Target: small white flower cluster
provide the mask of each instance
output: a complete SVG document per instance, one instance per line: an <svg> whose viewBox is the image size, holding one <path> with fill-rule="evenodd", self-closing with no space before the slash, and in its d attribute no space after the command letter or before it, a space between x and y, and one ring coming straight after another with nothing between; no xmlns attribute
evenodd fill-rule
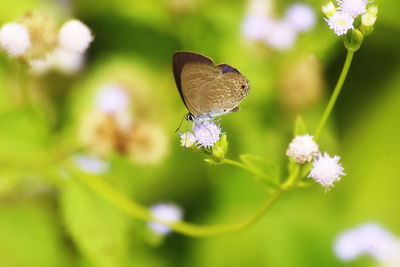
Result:
<svg viewBox="0 0 400 267"><path fill-rule="evenodd" d="M60 29L58 36L58 46L43 59L30 60L30 66L33 73L41 75L53 69L58 70L67 74L73 74L81 69L85 60L85 53L93 39L90 29L80 21L75 19L72 19L63 24Z"/></svg>
<svg viewBox="0 0 400 267"><path fill-rule="evenodd" d="M333 29L336 35L340 36L346 34L350 30L354 29L354 21L358 16L362 15L362 23L364 26L371 27L375 23L377 11L376 5L372 7L371 12L367 5L373 1L363 0L337 0L338 8L331 2L328 3L321 8L323 12L327 18L325 19L331 29Z"/></svg>
<svg viewBox="0 0 400 267"><path fill-rule="evenodd" d="M339 162L340 158L339 156L330 157L327 153L321 154L318 147L312 136L308 135L296 136L291 142L287 150L286 155L293 159L297 164L305 164L313 159L313 167L310 172L308 176L321 185L327 189L328 189L334 185L333 183L340 180L341 176L345 175L344 170Z"/></svg>
<svg viewBox="0 0 400 267"><path fill-rule="evenodd" d="M350 261L364 255L369 255L378 262L382 266L400 266L400 238L394 235L378 224L374 223L365 223L355 228L345 231L338 236L334 243L334 250L337 257L344 261Z"/></svg>
<svg viewBox="0 0 400 267"><path fill-rule="evenodd" d="M160 203L155 205L150 208L152 216L157 219L168 224L179 222L182 218L183 214L182 213L182 209L179 207L173 204ZM158 222L149 222L148 225L151 230L155 233L159 235L165 235L171 232L171 228L166 225Z"/></svg>
<svg viewBox="0 0 400 267"><path fill-rule="evenodd" d="M34 21L38 16L33 16L28 19L24 20L20 23L13 22L4 24L0 29L0 48L6 52L9 56L14 58L21 57L25 57L29 62L32 72L36 74L43 74L52 69L55 69L67 73L73 73L77 71L82 67L84 60L84 54L93 40L93 37L89 28L84 24L78 20L73 19L68 21L62 25L58 33L58 41L56 41L54 46L48 44L40 43L41 40L50 42L51 36L40 36L40 24ZM30 56L31 50L45 49L39 58ZM46 27L47 20L44 19L42 27ZM42 35L51 34L51 33L44 32Z"/></svg>
<svg viewBox="0 0 400 267"><path fill-rule="evenodd" d="M271 9L267 0L250 0L249 10L242 25L242 30L245 37L252 41L260 41L277 50L286 50L293 46L297 38L298 33L309 31L315 24L315 15L311 7L305 4L294 4L287 9L284 19L275 19L271 14Z"/></svg>
<svg viewBox="0 0 400 267"><path fill-rule="evenodd" d="M194 133L188 132L180 134L181 138L181 146L188 148L192 147L197 144L199 147L210 148L220 139L221 132L221 128L217 124L211 120L206 120L208 121L195 122L192 129Z"/></svg>

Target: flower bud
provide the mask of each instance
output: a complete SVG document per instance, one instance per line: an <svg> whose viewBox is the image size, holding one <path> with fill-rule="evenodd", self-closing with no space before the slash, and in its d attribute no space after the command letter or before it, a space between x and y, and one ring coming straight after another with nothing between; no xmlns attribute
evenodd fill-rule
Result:
<svg viewBox="0 0 400 267"><path fill-rule="evenodd" d="M226 134L222 134L219 141L214 145L212 150L213 156L215 162L221 162L225 157L225 155L228 149L228 145L227 136Z"/></svg>
<svg viewBox="0 0 400 267"><path fill-rule="evenodd" d="M368 13L372 15L377 16L378 12L378 7L376 5L372 5L367 8L367 13Z"/></svg>
<svg viewBox="0 0 400 267"><path fill-rule="evenodd" d="M322 7L322 12L324 13L327 18L329 18L337 11L336 8L332 2L330 2L326 4Z"/></svg>
<svg viewBox="0 0 400 267"><path fill-rule="evenodd" d="M364 36L362 32L361 31L357 29L354 29L351 31L345 36L344 41L345 46L349 51L353 51L353 52L357 51L360 47L363 41Z"/></svg>
<svg viewBox="0 0 400 267"><path fill-rule="evenodd" d="M368 27L372 27L374 24L377 18L376 16L369 13L365 13L367 14L362 15L361 19L362 23L363 26Z"/></svg>

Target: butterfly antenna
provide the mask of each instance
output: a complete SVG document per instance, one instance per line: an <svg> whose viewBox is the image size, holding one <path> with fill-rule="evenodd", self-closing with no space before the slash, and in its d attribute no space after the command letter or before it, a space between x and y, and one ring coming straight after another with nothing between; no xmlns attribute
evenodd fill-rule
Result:
<svg viewBox="0 0 400 267"><path fill-rule="evenodd" d="M175 133L177 133L181 127L182 124L185 119L186 115L182 118L181 122L180 122L178 127L175 131Z"/></svg>

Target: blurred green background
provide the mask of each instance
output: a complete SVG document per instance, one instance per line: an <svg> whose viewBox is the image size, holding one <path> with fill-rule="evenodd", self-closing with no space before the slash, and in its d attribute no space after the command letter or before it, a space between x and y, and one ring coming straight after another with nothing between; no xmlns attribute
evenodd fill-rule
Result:
<svg viewBox="0 0 400 267"><path fill-rule="evenodd" d="M144 222L130 218L93 193L71 175L58 175L72 163L67 159L57 163L49 160L60 149L76 143L79 121L87 108L93 89L116 76L127 77L145 97L146 118L162 126L169 139L168 155L157 165L141 166L115 155L106 158L113 166L104 178L123 193L145 205L161 202L173 202L183 207L185 220L201 224L212 224L237 221L253 213L267 196L249 174L230 166L209 166L203 160L204 156L181 148L175 130L186 111L175 86L171 68L171 58L174 51L185 50L198 52L210 56L217 62L226 62L238 68L251 82L251 92L241 105L241 111L224 117L220 122L223 130L227 133L230 145L228 157L236 159L241 152L258 155L277 162L285 174L285 151L291 136L295 116L301 113L310 132L314 129L339 74L345 57L345 48L323 20L320 8L325 1L297 1L310 4L316 13L317 25L309 32L303 33L290 50L278 51L245 40L240 29L248 6L246 1L178 0L131 1L117 0L60 0L56 1L24 0L2 0L0 11L0 24L16 20L28 11L48 12L61 23L71 17L78 18L90 27L95 38L88 51L86 65L79 74L68 76L55 73L29 79L28 89L43 91L48 97L47 107L40 102L34 107L14 106L12 101L18 82L15 60L9 59L4 53L0 53L0 266L299 266L375 266L370 258L362 258L349 263L340 262L335 256L332 247L336 236L342 231L368 221L379 223L400 236L399 196L400 176L398 169L400 142L398 135L400 128L400 3L396 0L376 0L379 12L374 34L366 38L362 48L357 52L342 94L320 141L321 149L341 156L346 175L332 190L327 193L319 186L293 191L285 195L263 218L250 228L238 232L202 238L192 238L174 233L161 242L154 241ZM280 0L273 3L276 16L283 16L285 9L295 1ZM299 67L306 78L297 77Z"/></svg>

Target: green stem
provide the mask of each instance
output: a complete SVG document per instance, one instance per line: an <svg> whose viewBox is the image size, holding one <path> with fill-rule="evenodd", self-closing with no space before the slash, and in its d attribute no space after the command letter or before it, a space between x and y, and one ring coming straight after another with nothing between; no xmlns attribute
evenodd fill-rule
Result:
<svg viewBox="0 0 400 267"><path fill-rule="evenodd" d="M340 93L347 75L354 55L354 51L347 50L347 54L343 68L332 95L326 108L321 118L314 135L314 140L316 141L319 137L319 136L329 117L338 97Z"/></svg>
<svg viewBox="0 0 400 267"><path fill-rule="evenodd" d="M241 168L249 172L257 177L264 178L262 181L264 183L274 188L279 188L281 187L277 184L273 182L268 180L268 178L265 174L254 168L252 168L244 163L229 159L225 159L227 158L223 159L222 163L224 163Z"/></svg>
<svg viewBox="0 0 400 267"><path fill-rule="evenodd" d="M202 226L185 222L180 222L172 224L167 224L173 230L182 234L195 237L202 237L236 231L249 227L259 219L260 219L265 212L277 201L284 191L280 189L276 189L272 195L267 200L255 213L242 221L238 223L214 225L215 226ZM107 200L120 210L133 217L148 221L155 221L166 224L166 223L155 218L153 218L147 208L133 201L125 196L97 177L88 175L81 173L75 173L78 178L91 189L103 198Z"/></svg>

